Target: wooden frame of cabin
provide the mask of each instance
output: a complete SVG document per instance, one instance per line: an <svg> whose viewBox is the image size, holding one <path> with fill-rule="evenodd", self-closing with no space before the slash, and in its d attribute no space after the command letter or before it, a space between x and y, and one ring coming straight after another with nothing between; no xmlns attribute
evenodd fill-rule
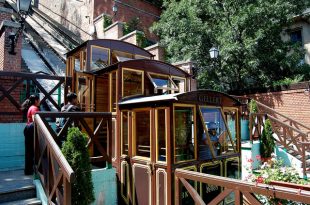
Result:
<svg viewBox="0 0 310 205"><path fill-rule="evenodd" d="M223 93L208 90L196 91L191 91L191 76L179 68L163 62L152 60L153 55L143 49L125 42L104 39L88 41L67 54L68 58L67 75L72 77L71 91L76 92L81 100L90 96L85 102L84 110L98 112L112 112L115 116L113 156L112 163L116 170L120 185L119 194L125 204L174 204L175 198L174 171L178 168L200 171L202 166L214 165L213 161L221 163L221 175L227 172L226 161L231 159L240 158L240 127L241 105L239 101L230 96ZM200 107L215 108L219 110L233 149L232 153L218 155L206 160L200 160L198 148L199 142L198 135L205 133L210 142L206 125L202 116ZM192 117L188 115L190 119L186 127L191 127L191 135L190 144L186 143L188 153L192 153L190 158L188 154L175 156L178 148L176 143L175 118L176 109L180 107L191 108ZM90 60L93 53L89 51L94 45L109 50L108 65L96 70L90 68ZM174 83L173 79L185 80L181 89L182 83L173 85L179 89L167 89L168 83L160 81L164 86L155 86L150 76L154 75L165 76ZM124 61L116 61L111 59L114 51L130 54L133 59ZM234 142L226 121L230 110L234 112ZM123 71L132 71L141 74L141 81L138 75L132 75L125 79ZM138 112L148 112L149 119L136 119ZM86 80L88 88L81 93L80 78ZM81 56L80 69L76 68L74 61L74 56ZM200 194L202 185L195 184L196 189ZM131 96L124 95L125 89L130 89ZM127 113L126 125L123 124L124 118L123 113ZM185 191L183 200L190 200L185 196L190 196ZM161 128L164 124L164 132L160 132ZM210 150L214 149L209 142ZM142 132L149 132L148 136ZM128 132L126 137L123 131ZM239 162L234 165L240 166ZM158 136L164 133L163 137ZM85 53L86 58L84 63Z"/></svg>

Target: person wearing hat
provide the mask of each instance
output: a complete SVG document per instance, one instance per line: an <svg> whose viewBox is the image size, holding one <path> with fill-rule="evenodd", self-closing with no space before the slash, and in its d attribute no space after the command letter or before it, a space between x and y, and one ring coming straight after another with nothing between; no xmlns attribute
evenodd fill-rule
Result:
<svg viewBox="0 0 310 205"><path fill-rule="evenodd" d="M215 122L209 122L207 126L208 132L211 142L211 147L213 147L214 151L214 156L216 157L218 154L218 148L220 145L219 141L219 137L217 133L217 126ZM205 133L203 133L203 136L202 136L199 148L200 148L199 152L199 156L200 160L212 159L212 154L210 148L207 137Z"/></svg>

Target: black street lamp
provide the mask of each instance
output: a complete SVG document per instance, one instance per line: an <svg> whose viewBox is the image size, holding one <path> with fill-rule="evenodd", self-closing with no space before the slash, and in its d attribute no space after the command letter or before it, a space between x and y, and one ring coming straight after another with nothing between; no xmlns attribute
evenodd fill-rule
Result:
<svg viewBox="0 0 310 205"><path fill-rule="evenodd" d="M219 55L219 49L217 47L213 46L209 51L210 55L210 58L213 59L217 59Z"/></svg>
<svg viewBox="0 0 310 205"><path fill-rule="evenodd" d="M20 17L19 22L21 25L21 26L16 32L13 28L9 35L10 43L11 47L9 53L13 55L15 55L16 54L15 49L16 44L20 34L24 29L24 25L25 19L29 13L30 8L31 0L17 0L16 3L17 8L17 12L19 16Z"/></svg>

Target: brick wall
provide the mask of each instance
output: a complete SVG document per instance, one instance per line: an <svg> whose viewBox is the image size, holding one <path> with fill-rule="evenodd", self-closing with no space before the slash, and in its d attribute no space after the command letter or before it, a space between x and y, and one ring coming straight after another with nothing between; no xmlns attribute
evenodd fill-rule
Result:
<svg viewBox="0 0 310 205"><path fill-rule="evenodd" d="M306 89L297 89L295 90L291 90L275 92L270 92L257 94L247 95L247 97L253 98L283 114L308 126L310 126L310 95L309 91L306 91Z"/></svg>
<svg viewBox="0 0 310 205"><path fill-rule="evenodd" d="M21 122L23 121L23 117L22 112L18 109L6 98L4 98L4 99L0 101L0 123L8 123ZM19 78L9 77L0 77L0 85L6 90L8 90L18 79ZM9 94L15 99L15 101L21 104L22 103L24 99L20 99L21 93L23 89L23 85L20 85ZM15 114L4 114L4 112L10 112ZM2 96L2 92L0 92L1 94Z"/></svg>

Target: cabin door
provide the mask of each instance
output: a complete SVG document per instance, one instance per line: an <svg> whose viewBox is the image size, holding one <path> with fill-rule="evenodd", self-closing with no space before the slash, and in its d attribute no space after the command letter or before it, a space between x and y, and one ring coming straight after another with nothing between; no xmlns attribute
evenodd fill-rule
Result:
<svg viewBox="0 0 310 205"><path fill-rule="evenodd" d="M80 105L81 110L86 112L90 112L94 111L94 101L93 103L94 97L94 82L93 78L95 78L91 75L86 74L82 73L77 73L77 82L76 91Z"/></svg>

